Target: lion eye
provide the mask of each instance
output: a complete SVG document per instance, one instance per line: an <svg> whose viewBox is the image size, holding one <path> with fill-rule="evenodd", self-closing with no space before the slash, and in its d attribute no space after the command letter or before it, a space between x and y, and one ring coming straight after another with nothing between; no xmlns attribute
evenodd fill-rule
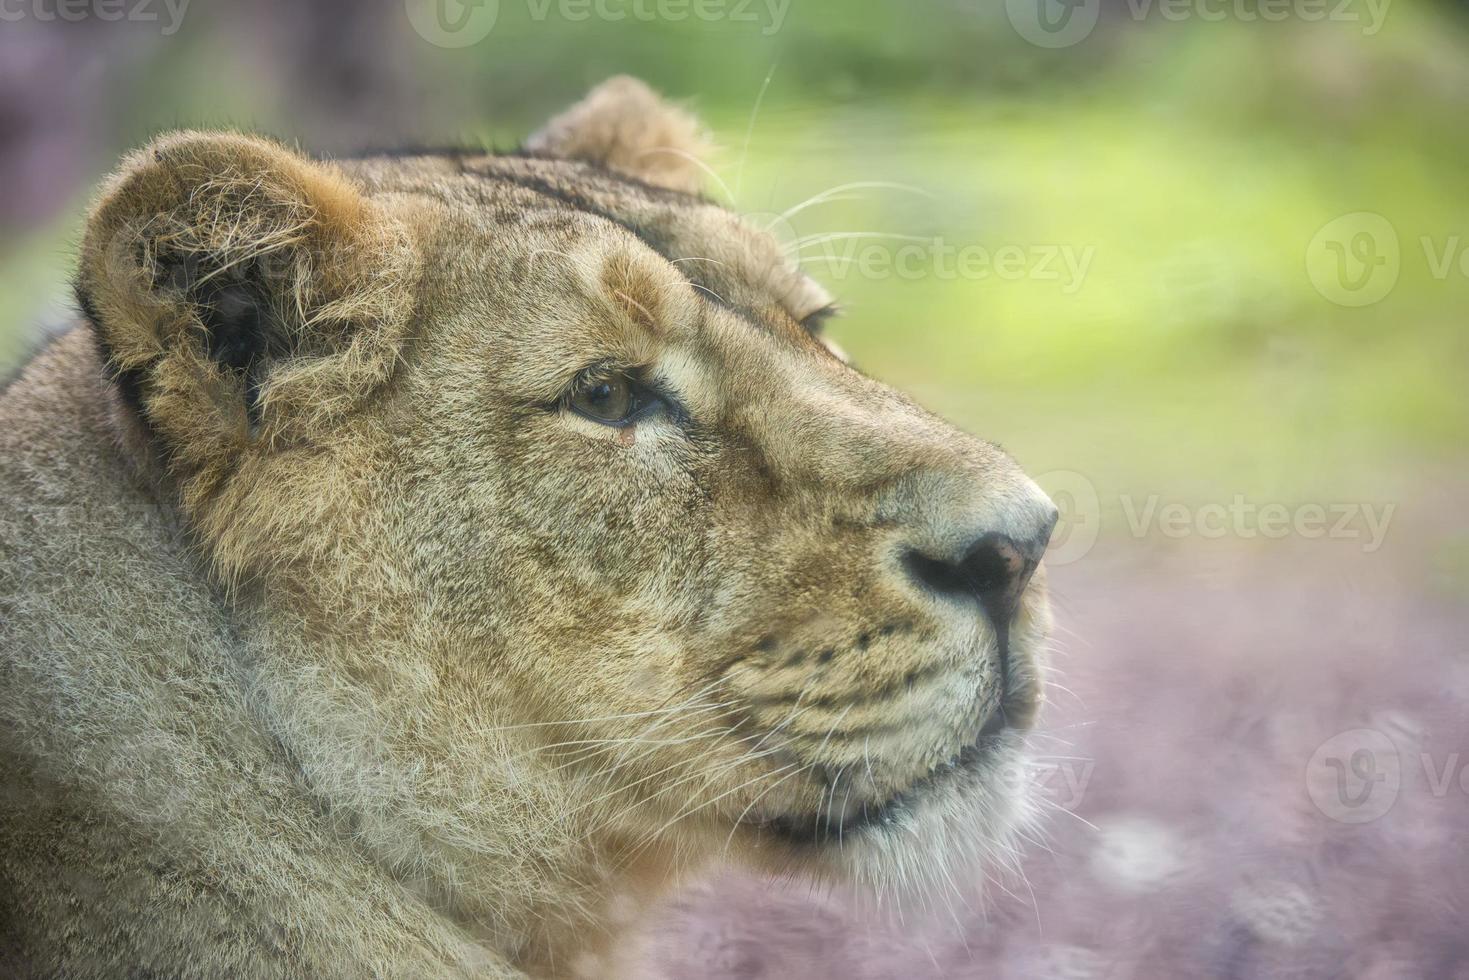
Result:
<svg viewBox="0 0 1469 980"><path fill-rule="evenodd" d="M661 402L660 396L623 374L594 380L582 386L572 393L568 400L569 407L578 414L593 421L608 425L618 426L630 423Z"/></svg>

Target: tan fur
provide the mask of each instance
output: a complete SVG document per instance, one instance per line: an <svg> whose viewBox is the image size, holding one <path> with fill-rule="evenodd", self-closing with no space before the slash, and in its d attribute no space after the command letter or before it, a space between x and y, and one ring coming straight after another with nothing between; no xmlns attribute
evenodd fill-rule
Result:
<svg viewBox="0 0 1469 980"><path fill-rule="evenodd" d="M0 398L0 760L7 785L0 811L0 963L34 976L596 976L633 910L686 874L722 858L934 900L955 865L1003 860L1026 800L1004 770L1021 760L1021 732L1040 697L1037 655L1048 620L1039 572L1012 627L1009 687L1001 691L995 631L974 604L925 593L900 566L902 549L954 556L985 531L1024 537L1047 531L1055 510L1001 451L961 434L843 363L798 324L826 299L765 236L723 209L680 192L692 179L646 163L644 151L667 141L689 150L697 126L632 80L616 80L549 126L536 149L577 159L467 154L320 163L257 137L181 132L135 153L103 188L88 225L79 282L96 322L57 341ZM678 407L617 430L571 413L561 400L581 370L601 364L642 370ZM203 287L244 281L270 311L270 344L244 373L210 356ZM771 824L846 818L904 792L889 818L826 843L802 843ZM946 766L996 710L1011 721L962 772ZM97 343L140 398L135 408L104 375Z"/></svg>
<svg viewBox="0 0 1469 980"><path fill-rule="evenodd" d="M694 194L704 183L706 165L701 162L712 146L697 119L685 111L666 104L641 80L621 75L604 82L583 101L555 118L526 142L527 149L550 156L590 162L658 186Z"/></svg>

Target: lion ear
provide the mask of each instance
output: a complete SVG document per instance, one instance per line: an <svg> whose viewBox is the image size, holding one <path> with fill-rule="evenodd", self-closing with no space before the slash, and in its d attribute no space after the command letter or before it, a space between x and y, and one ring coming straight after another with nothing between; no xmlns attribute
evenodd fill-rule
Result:
<svg viewBox="0 0 1469 980"><path fill-rule="evenodd" d="M385 379L410 311L418 258L402 225L361 193L344 173L267 140L230 133L183 132L164 136L127 158L105 186L86 223L77 290L84 311L93 323L113 376L153 429L166 436L173 458L223 454L282 431L330 416Z"/></svg>
<svg viewBox="0 0 1469 980"><path fill-rule="evenodd" d="M587 161L647 183L693 194L701 188L705 171L702 159L712 147L701 124L692 114L665 101L642 81L628 76L616 76L598 85L585 98L554 118L526 142L526 149L538 154Z"/></svg>

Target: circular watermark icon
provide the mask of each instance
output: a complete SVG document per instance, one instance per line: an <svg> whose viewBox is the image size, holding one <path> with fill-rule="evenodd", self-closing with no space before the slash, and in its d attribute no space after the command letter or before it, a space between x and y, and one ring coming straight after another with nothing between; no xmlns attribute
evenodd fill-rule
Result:
<svg viewBox="0 0 1469 980"><path fill-rule="evenodd" d="M405 0L405 7L408 18L415 31L428 42L442 48L461 48L470 46L484 40L494 28L499 12L499 0Z"/></svg>
<svg viewBox="0 0 1469 980"><path fill-rule="evenodd" d="M1100 0L1006 0L1005 7L1007 17L1014 30L1026 41L1039 47L1055 49L1069 47L1081 42L1090 35L1098 23L1101 5Z"/></svg>
<svg viewBox="0 0 1469 980"><path fill-rule="evenodd" d="M1093 483L1079 472L1065 470L1054 470L1035 476L1035 481L1046 493L1060 512L1044 559L1049 567L1058 567L1081 559L1092 549L1099 535L1101 520L1101 510L1099 496Z"/></svg>
<svg viewBox="0 0 1469 980"><path fill-rule="evenodd" d="M1345 824L1362 824L1379 819L1389 811L1399 796L1402 779L1400 754L1392 741L1384 732L1364 728L1342 732L1325 741L1311 756L1305 771L1306 789L1314 805L1328 818Z"/></svg>
<svg viewBox="0 0 1469 980"><path fill-rule="evenodd" d="M1306 259L1307 273L1314 288L1329 301L1346 307L1362 307L1377 303L1387 296L1396 284L1400 272L1401 256L1398 235L1390 222L1380 214L1363 211L1342 215L1322 227L1308 244Z"/></svg>

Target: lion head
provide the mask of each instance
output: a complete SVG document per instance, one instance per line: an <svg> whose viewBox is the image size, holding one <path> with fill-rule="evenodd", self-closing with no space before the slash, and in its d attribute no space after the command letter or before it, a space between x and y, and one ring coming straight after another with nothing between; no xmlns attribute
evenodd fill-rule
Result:
<svg viewBox="0 0 1469 980"><path fill-rule="evenodd" d="M1025 805L1011 770L1039 700L1038 657L1048 620L1040 561L1056 516L1055 507L1001 449L959 431L848 364L821 337L833 300L764 231L697 193L699 126L631 79L610 80L511 155L459 151L320 161L251 135L187 132L164 136L125 161L88 221L78 293L98 335L140 467L192 532L202 562L235 609L245 670L263 717L325 810L370 853L462 917L531 959L628 876L660 880L687 862L724 853L752 863L909 888L1001 846Z"/></svg>

